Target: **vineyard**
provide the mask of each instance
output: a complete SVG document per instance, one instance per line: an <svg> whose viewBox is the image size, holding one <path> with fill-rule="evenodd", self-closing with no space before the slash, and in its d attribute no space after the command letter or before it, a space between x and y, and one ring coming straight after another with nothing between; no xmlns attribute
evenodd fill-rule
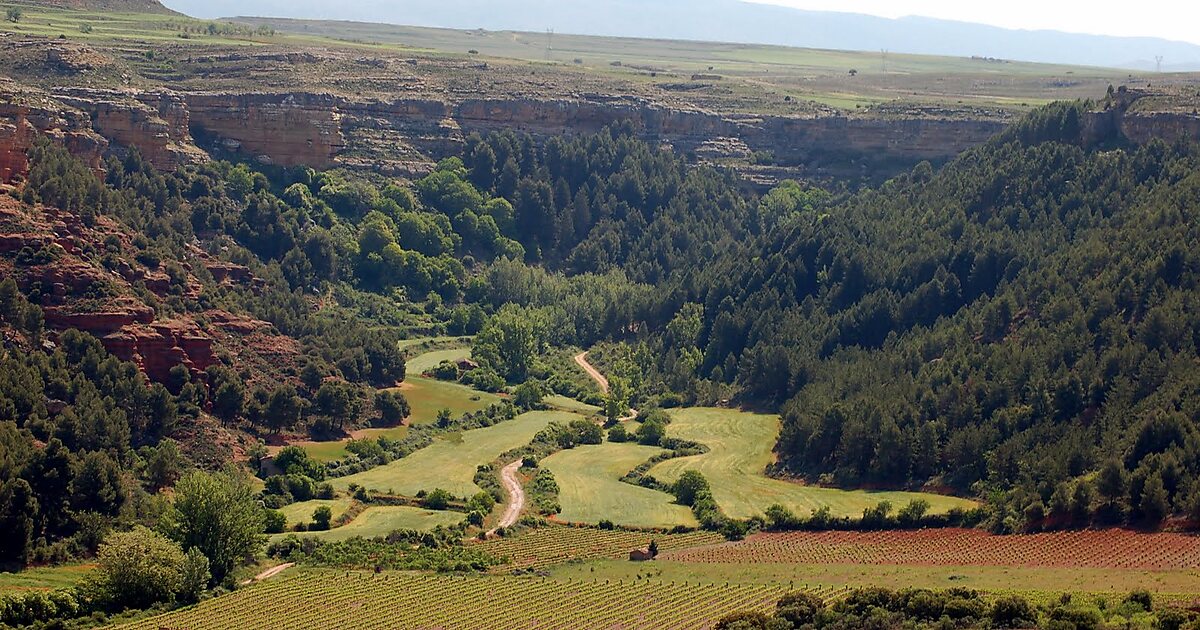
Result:
<svg viewBox="0 0 1200 630"><path fill-rule="evenodd" d="M1126 530L1093 530L998 536L971 529L939 529L933 530L873 532L804 532L758 534L740 542L670 551L661 557L674 561L700 563L874 564L933 566L998 566L1172 570L1195 569L1200 566L1200 536L1174 533L1145 534Z"/></svg>
<svg viewBox="0 0 1200 630"><path fill-rule="evenodd" d="M560 527L548 527L528 531L512 538L499 538L480 543L488 553L498 557L509 557L513 563L503 568L510 570L514 567L544 567L562 563L571 560L584 560L618 558L625 557L631 550L646 546L651 540L655 541L661 552L715 544L725 539L717 533L700 531L682 534L662 534L586 528Z"/></svg>
<svg viewBox="0 0 1200 630"><path fill-rule="evenodd" d="M733 611L770 609L787 588L780 585L726 585L646 581L569 581L530 577L474 577L308 570L281 577L186 609L123 626L126 630L191 629L222 630L349 628L364 630L390 628L518 629L635 628L692 629L709 628L723 615Z"/></svg>

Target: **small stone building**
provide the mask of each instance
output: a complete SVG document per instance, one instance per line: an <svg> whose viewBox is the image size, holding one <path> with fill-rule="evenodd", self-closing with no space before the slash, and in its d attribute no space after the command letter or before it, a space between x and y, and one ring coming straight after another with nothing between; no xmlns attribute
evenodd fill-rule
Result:
<svg viewBox="0 0 1200 630"><path fill-rule="evenodd" d="M643 547L643 548L632 550L629 555L629 560L637 562L649 561L654 559L654 555L648 547Z"/></svg>

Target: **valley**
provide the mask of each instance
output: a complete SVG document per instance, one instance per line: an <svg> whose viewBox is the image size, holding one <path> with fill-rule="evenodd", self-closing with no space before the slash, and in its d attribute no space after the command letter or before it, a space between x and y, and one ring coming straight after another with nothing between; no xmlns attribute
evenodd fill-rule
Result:
<svg viewBox="0 0 1200 630"><path fill-rule="evenodd" d="M0 397L0 627L27 630L106 628L701 628L717 630L1195 630L1200 627L1200 395L1200 75L876 52L257 17L197 20L149 0L0 0Z"/></svg>

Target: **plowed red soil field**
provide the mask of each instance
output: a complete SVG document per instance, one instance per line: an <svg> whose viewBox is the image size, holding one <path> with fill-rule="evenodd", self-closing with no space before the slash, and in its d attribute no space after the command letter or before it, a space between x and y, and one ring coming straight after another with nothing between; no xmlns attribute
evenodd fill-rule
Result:
<svg viewBox="0 0 1200 630"><path fill-rule="evenodd" d="M1175 533L1143 533L1126 530L1096 530L1000 536L973 529L932 529L928 530L875 532L801 532L756 534L743 541L671 551L659 556L664 560L705 563L880 564L926 566L1004 566L1068 568L1073 567L1157 570L1200 569L1200 536Z"/></svg>

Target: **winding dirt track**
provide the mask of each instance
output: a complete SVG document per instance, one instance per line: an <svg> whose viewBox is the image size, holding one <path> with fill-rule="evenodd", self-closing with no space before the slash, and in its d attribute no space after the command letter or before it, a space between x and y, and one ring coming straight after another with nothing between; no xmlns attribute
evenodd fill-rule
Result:
<svg viewBox="0 0 1200 630"><path fill-rule="evenodd" d="M609 392L609 383L606 377L586 360L586 351L575 356L574 360L589 376L595 380L603 394L607 395ZM626 422L637 419L639 412L635 409L630 409L629 414L618 419L619 422Z"/></svg>
<svg viewBox="0 0 1200 630"><path fill-rule="evenodd" d="M587 352L585 351L575 356L574 361L592 378L596 381L602 393L609 394L609 384L607 378L592 366L586 359Z"/></svg>
<svg viewBox="0 0 1200 630"><path fill-rule="evenodd" d="M525 505L526 497L522 486L517 476L522 462L519 460L505 466L501 471L501 481L509 495L509 500L498 524L496 529L490 530L489 535L494 535L497 528L507 528L516 524Z"/></svg>

